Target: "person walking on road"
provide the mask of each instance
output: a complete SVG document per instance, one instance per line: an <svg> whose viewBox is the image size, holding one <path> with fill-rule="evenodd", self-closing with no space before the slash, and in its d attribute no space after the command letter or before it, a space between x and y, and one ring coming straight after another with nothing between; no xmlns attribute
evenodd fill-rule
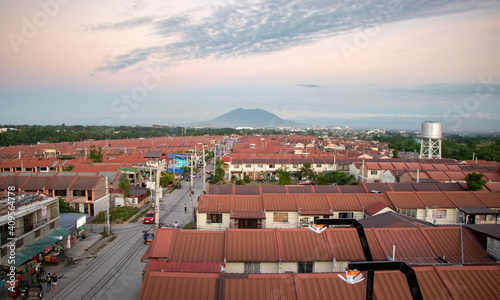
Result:
<svg viewBox="0 0 500 300"><path fill-rule="evenodd" d="M178 228L178 224L176 220L173 226L175 227L173 228Z"/></svg>
<svg viewBox="0 0 500 300"><path fill-rule="evenodd" d="M58 278L55 272L54 274L53 272L52 277L52 284L54 287L54 291L57 292L57 284Z"/></svg>
<svg viewBox="0 0 500 300"><path fill-rule="evenodd" d="M51 275L49 272L46 278L47 294L51 289Z"/></svg>
<svg viewBox="0 0 500 300"><path fill-rule="evenodd" d="M185 215L187 212L187 207L186 203L184 207L185 211Z"/></svg>

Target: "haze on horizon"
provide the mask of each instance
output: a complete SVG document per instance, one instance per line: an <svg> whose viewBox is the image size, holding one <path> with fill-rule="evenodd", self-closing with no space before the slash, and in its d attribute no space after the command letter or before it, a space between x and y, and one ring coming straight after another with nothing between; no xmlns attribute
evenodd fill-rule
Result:
<svg viewBox="0 0 500 300"><path fill-rule="evenodd" d="M0 2L0 86L1 124L136 125L195 123L210 120L239 107L263 109L290 121L318 125L419 130L421 121L433 120L443 122L443 131L499 130L500 120L500 0L409 1L361 0L335 2L323 0L215 1L211 0L193 1L96 1L44 0L24 2L8 0Z"/></svg>

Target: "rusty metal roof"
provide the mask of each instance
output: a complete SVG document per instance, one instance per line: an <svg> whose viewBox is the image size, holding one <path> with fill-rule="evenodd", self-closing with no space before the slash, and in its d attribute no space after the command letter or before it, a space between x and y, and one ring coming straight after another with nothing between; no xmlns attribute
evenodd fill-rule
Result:
<svg viewBox="0 0 500 300"><path fill-rule="evenodd" d="M500 266L473 266L451 267L436 267L437 272L441 278L442 282L447 288L452 295L453 299L498 299L500 292Z"/></svg>
<svg viewBox="0 0 500 300"><path fill-rule="evenodd" d="M199 213L229 213L231 209L231 197L233 196L227 195L200 195L198 206L197 208Z"/></svg>
<svg viewBox="0 0 500 300"><path fill-rule="evenodd" d="M362 205L361 204L358 199L357 194L328 194L327 197L330 206L333 211L362 211L363 209Z"/></svg>
<svg viewBox="0 0 500 300"><path fill-rule="evenodd" d="M230 300L255 300L253 299L265 300L282 299L293 300L297 299L294 287L295 286L293 276L292 274L249 274L245 276L233 276L226 274L223 280L224 292L224 297L219 299ZM203 299L214 299L212 298L204 297Z"/></svg>
<svg viewBox="0 0 500 300"><path fill-rule="evenodd" d="M265 194L262 196L263 200L263 206L266 211L286 211L290 212L299 210L297 204L293 195L285 194Z"/></svg>
<svg viewBox="0 0 500 300"><path fill-rule="evenodd" d="M295 196L297 203L299 209L302 215L332 215L331 209L326 196L324 195L318 195L314 194L308 195L300 194L296 194Z"/></svg>
<svg viewBox="0 0 500 300"><path fill-rule="evenodd" d="M427 208L455 208L456 206L444 192L418 192L417 194Z"/></svg>
<svg viewBox="0 0 500 300"><path fill-rule="evenodd" d="M447 226L445 227L440 227L434 228L428 227L420 229L438 256L442 257L444 256L446 261L458 264L462 261L461 249L460 226ZM471 232L464 226L463 229L463 235L464 263L466 264L491 263L494 261L489 258L487 252L475 238Z"/></svg>
<svg viewBox="0 0 500 300"><path fill-rule="evenodd" d="M379 228L373 229L385 256L385 257L392 258L393 250L393 246L395 246L395 260L402 260L409 264L433 264L437 263L435 257L437 256L430 245L426 240L424 236L418 228L393 228L389 229Z"/></svg>
<svg viewBox="0 0 500 300"><path fill-rule="evenodd" d="M386 192L386 194L393 205L399 209L417 209L415 208L425 209L426 206L418 196L417 193L413 192Z"/></svg>
<svg viewBox="0 0 500 300"><path fill-rule="evenodd" d="M178 229L158 228L155 232L155 236L149 250L149 258L168 258L168 255L171 243L175 242L174 241L174 237L175 233L179 231ZM146 260L147 258L142 257Z"/></svg>
<svg viewBox="0 0 500 300"><path fill-rule="evenodd" d="M464 191L460 192L445 192L445 193L457 207L485 207L486 205L472 192L467 191Z"/></svg>
<svg viewBox="0 0 500 300"><path fill-rule="evenodd" d="M492 208L500 208L500 193L482 192L474 192L474 195L478 198L479 198L482 203L487 207Z"/></svg>
<svg viewBox="0 0 500 300"><path fill-rule="evenodd" d="M275 230L271 229L253 229L239 230L229 229L226 231L225 242L226 243L225 250L225 257L228 262L277 262L279 259Z"/></svg>
<svg viewBox="0 0 500 300"><path fill-rule="evenodd" d="M319 234L307 229L281 229L277 231L278 241L278 245L282 261L291 262L331 261L333 258L327 243L325 232Z"/></svg>
<svg viewBox="0 0 500 300"><path fill-rule="evenodd" d="M358 235L356 229L352 228L330 228L325 231L328 242L334 258L338 261L366 261Z"/></svg>
<svg viewBox="0 0 500 300"><path fill-rule="evenodd" d="M101 178L100 176L77 176L76 180L71 184L70 189L73 190L92 190Z"/></svg>
<svg viewBox="0 0 500 300"><path fill-rule="evenodd" d="M235 191L235 195L259 195L259 186L255 185L235 185L234 187Z"/></svg>
<svg viewBox="0 0 500 300"><path fill-rule="evenodd" d="M216 263L223 262L224 258L224 231L194 231L178 230L175 235L175 239L171 245L168 254L169 260L175 262L186 262L209 263ZM156 234L154 240L157 240Z"/></svg>
<svg viewBox="0 0 500 300"><path fill-rule="evenodd" d="M208 274L172 272L147 272L143 281L139 297L140 300L176 300L180 299L187 300L216 299L217 282L219 275L217 274Z"/></svg>

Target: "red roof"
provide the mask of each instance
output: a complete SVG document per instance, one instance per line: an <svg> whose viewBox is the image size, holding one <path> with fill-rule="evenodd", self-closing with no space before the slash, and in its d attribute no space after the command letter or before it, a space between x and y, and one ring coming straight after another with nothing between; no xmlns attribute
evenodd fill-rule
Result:
<svg viewBox="0 0 500 300"><path fill-rule="evenodd" d="M425 209L426 206L418 196L419 195L415 192L386 192L387 195L393 205L399 209Z"/></svg>
<svg viewBox="0 0 500 300"><path fill-rule="evenodd" d="M281 260L287 262L331 261L333 258L328 247L326 247L326 235L323 233L318 234L308 229L280 229L278 232L278 240Z"/></svg>
<svg viewBox="0 0 500 300"><path fill-rule="evenodd" d="M215 299L216 297L218 274L197 274L174 272L148 272L143 280L141 290L139 297L140 300L175 300L179 299L188 300Z"/></svg>
<svg viewBox="0 0 500 300"><path fill-rule="evenodd" d="M228 262L275 262L279 260L277 243L275 230L271 229L258 229L254 230L250 229L242 230L233 230L229 229L226 231L225 246L225 257Z"/></svg>

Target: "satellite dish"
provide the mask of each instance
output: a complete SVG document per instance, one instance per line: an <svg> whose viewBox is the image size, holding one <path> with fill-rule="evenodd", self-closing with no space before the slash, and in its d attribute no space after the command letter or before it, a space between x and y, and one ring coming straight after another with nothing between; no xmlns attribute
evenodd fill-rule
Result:
<svg viewBox="0 0 500 300"><path fill-rule="evenodd" d="M346 271L346 275L345 279L342 275L338 274L339 277L347 283L350 284L355 284L360 282L364 280L362 273L359 271Z"/></svg>

